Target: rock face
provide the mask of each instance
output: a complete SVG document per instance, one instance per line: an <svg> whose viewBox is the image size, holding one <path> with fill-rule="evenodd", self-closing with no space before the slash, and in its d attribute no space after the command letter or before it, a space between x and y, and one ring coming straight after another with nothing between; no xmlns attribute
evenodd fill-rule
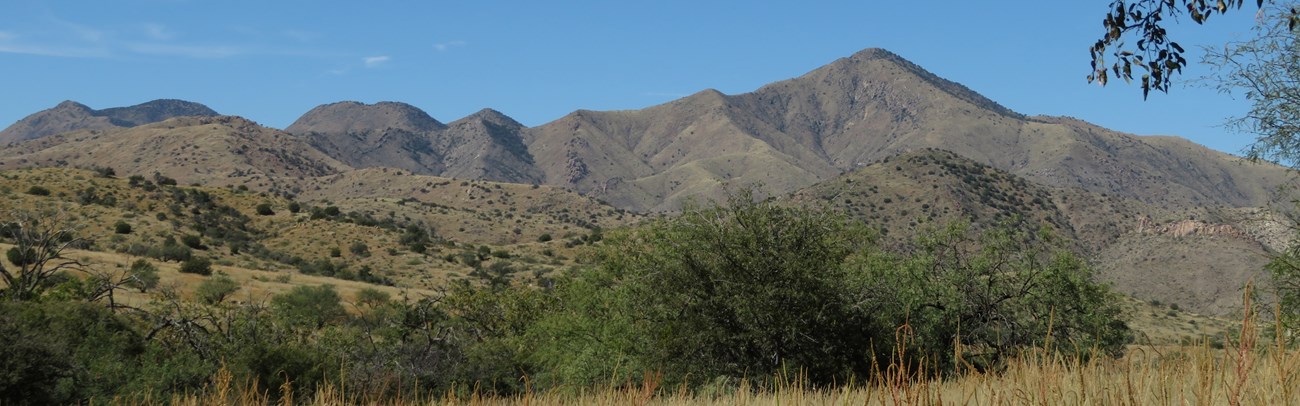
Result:
<svg viewBox="0 0 1300 406"><path fill-rule="evenodd" d="M35 113L17 122L0 132L0 146L78 130L105 130L117 128L132 127L163 121L170 118L188 116L218 116L217 112L201 104L180 100L160 99L133 106L95 110L74 101L65 101L52 108Z"/></svg>
<svg viewBox="0 0 1300 406"><path fill-rule="evenodd" d="M1212 224L1196 220L1182 220L1162 225L1158 225L1148 217L1143 217L1139 221L1137 233L1163 235L1177 238L1191 235L1200 236L1219 236L1249 240L1253 241L1254 237L1230 224Z"/></svg>
<svg viewBox="0 0 1300 406"><path fill-rule="evenodd" d="M403 103L383 102L370 105L354 102L342 102L320 106L306 113L285 131L307 137L310 143L332 157L358 168L389 167L408 170L417 174L523 183L541 183L541 174L536 170L520 135L524 126L501 113L487 109L446 125L436 120L418 108Z"/></svg>

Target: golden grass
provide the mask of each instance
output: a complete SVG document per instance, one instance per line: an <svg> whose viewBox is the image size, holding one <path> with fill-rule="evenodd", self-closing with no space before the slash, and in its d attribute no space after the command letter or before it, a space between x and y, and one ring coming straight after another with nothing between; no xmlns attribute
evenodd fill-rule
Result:
<svg viewBox="0 0 1300 406"><path fill-rule="evenodd" d="M335 386L322 387L309 399L298 399L299 403L318 405L361 404L422 405L784 405L933 405L950 404L973 405L1159 405L1186 404L1269 405L1300 404L1300 350L1274 343L1261 345L1257 323L1249 316L1240 324L1240 338L1222 350L1208 346L1135 347L1122 359L1096 358L1087 361L1041 352L1015 359L1004 370L994 373L973 372L950 379L915 379L930 373L897 365L881 366L874 379L866 384L852 384L830 389L810 388L797 383L763 387L744 380L728 393L710 396L695 394L685 388L662 388L654 377L639 383L575 393L563 390L537 391L511 396L431 394L423 396L376 401ZM278 398L278 394L291 392L288 387L263 390L253 387L239 387L229 372L222 371L199 393L162 400L144 399L120 400L115 404L154 404L163 403L187 405L231 404L289 404L295 400ZM787 377L777 377L776 382L799 382Z"/></svg>

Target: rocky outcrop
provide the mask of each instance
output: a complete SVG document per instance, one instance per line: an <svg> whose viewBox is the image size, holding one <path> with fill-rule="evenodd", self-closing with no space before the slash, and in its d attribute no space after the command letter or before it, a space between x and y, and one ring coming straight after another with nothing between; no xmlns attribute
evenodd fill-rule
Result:
<svg viewBox="0 0 1300 406"><path fill-rule="evenodd" d="M1188 236L1220 236L1254 241L1253 237L1235 226L1227 224L1213 224L1197 220L1183 220L1161 225L1156 223L1150 217L1144 217L1139 220L1136 231L1139 233L1169 236L1177 238Z"/></svg>

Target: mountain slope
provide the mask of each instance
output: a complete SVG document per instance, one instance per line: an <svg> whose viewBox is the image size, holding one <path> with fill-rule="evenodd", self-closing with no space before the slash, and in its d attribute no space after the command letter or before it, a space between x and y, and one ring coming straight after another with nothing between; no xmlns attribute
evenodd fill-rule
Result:
<svg viewBox="0 0 1300 406"><path fill-rule="evenodd" d="M540 183L542 178L521 140L522 125L501 113L488 109L446 125L434 119L418 108L403 103L383 102L370 105L354 102L343 102L319 106L301 117L285 131L306 137L312 145L334 158L358 168L388 167L406 170L419 174L523 183Z"/></svg>
<svg viewBox="0 0 1300 406"><path fill-rule="evenodd" d="M143 126L105 130L85 130L45 137L17 144L0 150L0 169L64 166L113 168L119 175L142 175L148 177L156 172L185 184L195 183L214 186L225 185L245 185L258 190L289 193L300 178L332 174L352 169L315 149L299 137L262 126L242 118L229 116L213 117L182 117Z"/></svg>
<svg viewBox="0 0 1300 406"><path fill-rule="evenodd" d="M1188 207L1212 205L1259 206L1268 201L1270 190L1287 178L1284 169L1270 165L1248 165L1236 158L1188 143L1122 134L1069 118L1027 117L1009 110L960 85L940 78L888 51L869 49L839 60L800 77L767 85L753 92L730 96L712 90L644 110L599 112L581 111L530 130L527 142L549 182L594 195L624 207L645 210L672 210L690 196L716 197L727 183L752 183L760 177L766 191L782 194L904 151L925 148L943 148L1042 184L1112 194L1170 207ZM764 163L771 173L747 165L741 154Z"/></svg>
<svg viewBox="0 0 1300 406"><path fill-rule="evenodd" d="M717 198L726 184L755 185L769 193L782 193L836 175L839 171L823 162L815 153L794 143L757 138L737 120L738 112L727 97L714 90L707 90L683 99L642 110L607 112L579 111L529 131L526 141L550 184L565 186L599 197L618 206L639 210L657 210L670 209L692 197Z"/></svg>
<svg viewBox="0 0 1300 406"><path fill-rule="evenodd" d="M186 101L169 99L159 99L133 106L95 110L76 102L66 101L52 108L29 115L0 132L0 145L19 142L57 134L80 130L104 130L125 127L131 127L163 121L174 117L195 116L215 116L219 113L201 104Z"/></svg>
<svg viewBox="0 0 1300 406"><path fill-rule="evenodd" d="M1230 317L1242 304L1238 289L1247 282L1264 280L1263 264L1267 262L1269 231L1251 232L1245 222L1258 219L1202 208L1172 210L1117 196L1107 196L1078 189L1047 187L941 149L907 152L798 191L784 198L792 205L822 205L882 230L887 238L906 240L925 230L961 220L979 229L1005 224L1023 230L1048 229L1068 247L1090 260L1099 279L1112 284L1117 291L1148 301L1174 304L1196 313Z"/></svg>

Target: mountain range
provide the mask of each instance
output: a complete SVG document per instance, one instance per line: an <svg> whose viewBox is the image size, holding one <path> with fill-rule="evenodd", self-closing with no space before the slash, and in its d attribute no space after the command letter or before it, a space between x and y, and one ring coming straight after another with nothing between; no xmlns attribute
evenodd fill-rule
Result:
<svg viewBox="0 0 1300 406"><path fill-rule="evenodd" d="M17 122L0 132L0 145L4 145L77 130L104 130L131 127L158 122L174 117L193 116L218 116L217 112L201 104L181 100L161 99L132 106L95 110L74 101L65 101L52 108L28 116Z"/></svg>
<svg viewBox="0 0 1300 406"><path fill-rule="evenodd" d="M1231 307L1235 296L1221 290L1259 275L1262 258L1286 238L1253 218L1291 176L1282 166L1257 164L1174 137L1130 135L1067 117L1028 116L1014 111L885 50L867 49L797 77L731 96L711 89L642 110L610 111L580 110L531 129L490 108L445 124L408 104L341 102L317 106L281 131L188 102L164 99L126 108L95 110L70 101L29 116L0 132L0 169L52 166L113 167L119 174L161 174L188 183L243 186L284 195L334 201L358 197L329 194L340 178L367 168L396 168L400 171L366 172L366 192L393 198L412 197L374 185L413 183L401 177L419 176L552 186L594 198L615 208L640 212L672 212L691 200L720 199L730 188L753 187L762 195L808 204L826 204L903 235L940 220L959 219L985 224L1016 219L1026 226L1051 228L1092 257L1107 278L1136 296L1218 314ZM1176 279L1181 266L1205 270L1174 287L1120 286L1155 276ZM1164 255L1182 255L1151 264L1143 250L1158 247ZM1168 231L1180 227L1212 231L1184 233ZM1231 273L1213 270L1221 264L1231 264ZM1181 244L1197 251L1171 249Z"/></svg>

